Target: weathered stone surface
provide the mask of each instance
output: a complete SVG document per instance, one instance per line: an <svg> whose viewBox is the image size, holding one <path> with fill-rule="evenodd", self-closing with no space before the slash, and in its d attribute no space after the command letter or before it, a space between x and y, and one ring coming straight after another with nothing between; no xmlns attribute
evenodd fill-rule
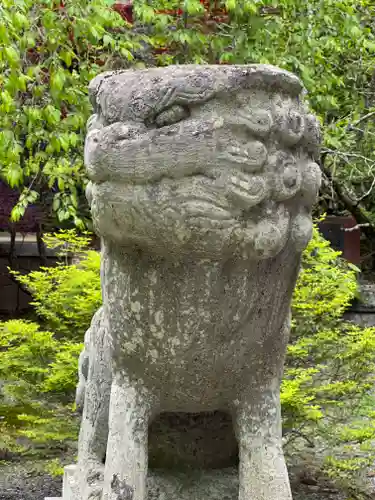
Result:
<svg viewBox="0 0 375 500"><path fill-rule="evenodd" d="M150 471L147 478L147 500L197 500L201 499L208 500L238 500L238 473L237 469L231 468L224 468L226 469L199 471L200 470L171 472L165 471ZM72 484L69 485L69 496L64 496L60 500L76 500L78 493L75 489L75 484L71 478ZM132 497L125 490L122 495L118 494L120 500ZM120 487L115 480L114 487L115 490L120 490Z"/></svg>
<svg viewBox="0 0 375 500"><path fill-rule="evenodd" d="M95 113L89 122L84 158L90 180L87 190L95 228L102 239L102 273L103 307L94 317L80 362L80 381L76 402L84 402L74 500L216 499L265 500L291 500L291 493L282 450L279 390L288 335L290 302L298 271L301 253L312 235L310 211L320 185L320 168L315 162L319 146L319 132L316 120L306 112L301 97L302 85L294 75L270 66L179 66L102 74L89 85ZM226 467L239 465L226 481ZM186 489L182 477L188 477L193 489ZM164 478L159 488L152 478ZM198 483L193 478L203 473Z"/></svg>

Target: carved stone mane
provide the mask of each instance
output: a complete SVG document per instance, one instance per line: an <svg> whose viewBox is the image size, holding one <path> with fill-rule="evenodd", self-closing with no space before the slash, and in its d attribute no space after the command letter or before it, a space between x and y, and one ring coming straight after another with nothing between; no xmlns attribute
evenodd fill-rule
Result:
<svg viewBox="0 0 375 500"><path fill-rule="evenodd" d="M90 180L87 189L95 229L102 239L102 275L103 307L94 318L81 360L82 370L77 398L84 403L79 449L79 478L74 500L102 499L107 500L146 500L146 478L149 498L159 498L152 483L152 471L147 475L148 454L151 468L160 466L156 456L188 455L188 440L201 466L220 467L232 453L236 438L239 450L239 487L232 477L232 497L248 500L291 500L291 494L281 446L281 427L279 390L288 335L290 302L298 272L301 252L310 239L312 227L310 212L320 186L320 169L316 162L319 152L319 130L316 119L306 111L301 99L302 85L296 76L271 66L178 66L103 74L93 80L89 92L95 113L89 121L84 160ZM219 453L212 440L211 453L200 450L197 435L192 430L202 412L216 414L212 421L230 451ZM173 438L173 424L187 419L191 433L182 451ZM196 498L220 499L224 493L212 483L208 493L201 481ZM181 493L166 493L168 500L179 500L193 494L182 488ZM168 490L165 481L155 476L159 490ZM211 435L208 429L198 438L206 441ZM221 433L218 422L226 422Z"/></svg>

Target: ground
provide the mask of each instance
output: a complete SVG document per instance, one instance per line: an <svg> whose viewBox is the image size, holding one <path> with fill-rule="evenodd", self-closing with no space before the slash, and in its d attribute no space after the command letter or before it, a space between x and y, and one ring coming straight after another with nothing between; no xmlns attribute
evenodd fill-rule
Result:
<svg viewBox="0 0 375 500"><path fill-rule="evenodd" d="M62 476L54 477L44 472L44 463L29 460L21 463L0 463L0 500L42 500L46 497L61 496ZM315 484L304 484L296 479L293 480L294 500L346 500L347 496L335 490L328 484L321 483ZM313 478L304 478L303 481L310 482L314 482Z"/></svg>
<svg viewBox="0 0 375 500"><path fill-rule="evenodd" d="M0 500L43 500L48 496L52 497L61 495L61 489L62 477L53 477L43 471L42 463L36 463L32 461L28 461L23 463L14 463L0 464Z"/></svg>

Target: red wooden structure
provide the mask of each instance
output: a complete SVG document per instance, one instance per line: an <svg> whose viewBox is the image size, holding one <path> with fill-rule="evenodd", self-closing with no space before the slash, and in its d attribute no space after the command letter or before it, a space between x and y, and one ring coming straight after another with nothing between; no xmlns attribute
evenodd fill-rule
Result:
<svg viewBox="0 0 375 500"><path fill-rule="evenodd" d="M360 266L361 262L360 247L360 240L361 232L355 219L351 216L327 216L324 221L319 224L319 229L323 236L329 241L334 249L342 252L342 257L356 266Z"/></svg>
<svg viewBox="0 0 375 500"><path fill-rule="evenodd" d="M203 17L206 22L213 22L218 23L226 21L228 17L225 9L219 7L219 0L210 1L212 0L200 0L200 2L204 7L204 11ZM134 20L133 11L133 0L116 0L112 8L122 16L128 23L133 24ZM170 15L176 17L182 17L184 13L182 8L180 8L174 11L170 10L161 10L156 13Z"/></svg>
<svg viewBox="0 0 375 500"><path fill-rule="evenodd" d="M44 221L46 217L41 206L35 205L29 205L22 219L16 223L11 222L10 217L13 206L16 205L19 198L19 192L15 189L13 189L4 182L0 180L0 232L16 230L17 232L24 233L37 232L39 227Z"/></svg>

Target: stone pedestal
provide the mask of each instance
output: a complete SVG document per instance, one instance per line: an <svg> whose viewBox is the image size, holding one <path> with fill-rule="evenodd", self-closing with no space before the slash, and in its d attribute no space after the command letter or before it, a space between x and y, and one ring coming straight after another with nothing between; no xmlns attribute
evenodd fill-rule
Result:
<svg viewBox="0 0 375 500"><path fill-rule="evenodd" d="M46 497L45 500L78 500L79 496L77 489L77 480L78 468L76 464L72 464L64 468L63 482L62 487L62 497Z"/></svg>
<svg viewBox="0 0 375 500"><path fill-rule="evenodd" d="M173 473L150 471L147 478L147 500L238 500L238 470L234 468L221 469L204 471L176 472ZM75 481L73 477L76 466L68 466L68 470L64 477L63 498L47 498L44 500L76 500L81 497L74 496L74 489Z"/></svg>
<svg viewBox="0 0 375 500"><path fill-rule="evenodd" d="M78 469L77 465L73 464L65 467L64 469L63 484L63 495L62 500L74 500L78 499L77 484L77 479L78 481L77 475Z"/></svg>

